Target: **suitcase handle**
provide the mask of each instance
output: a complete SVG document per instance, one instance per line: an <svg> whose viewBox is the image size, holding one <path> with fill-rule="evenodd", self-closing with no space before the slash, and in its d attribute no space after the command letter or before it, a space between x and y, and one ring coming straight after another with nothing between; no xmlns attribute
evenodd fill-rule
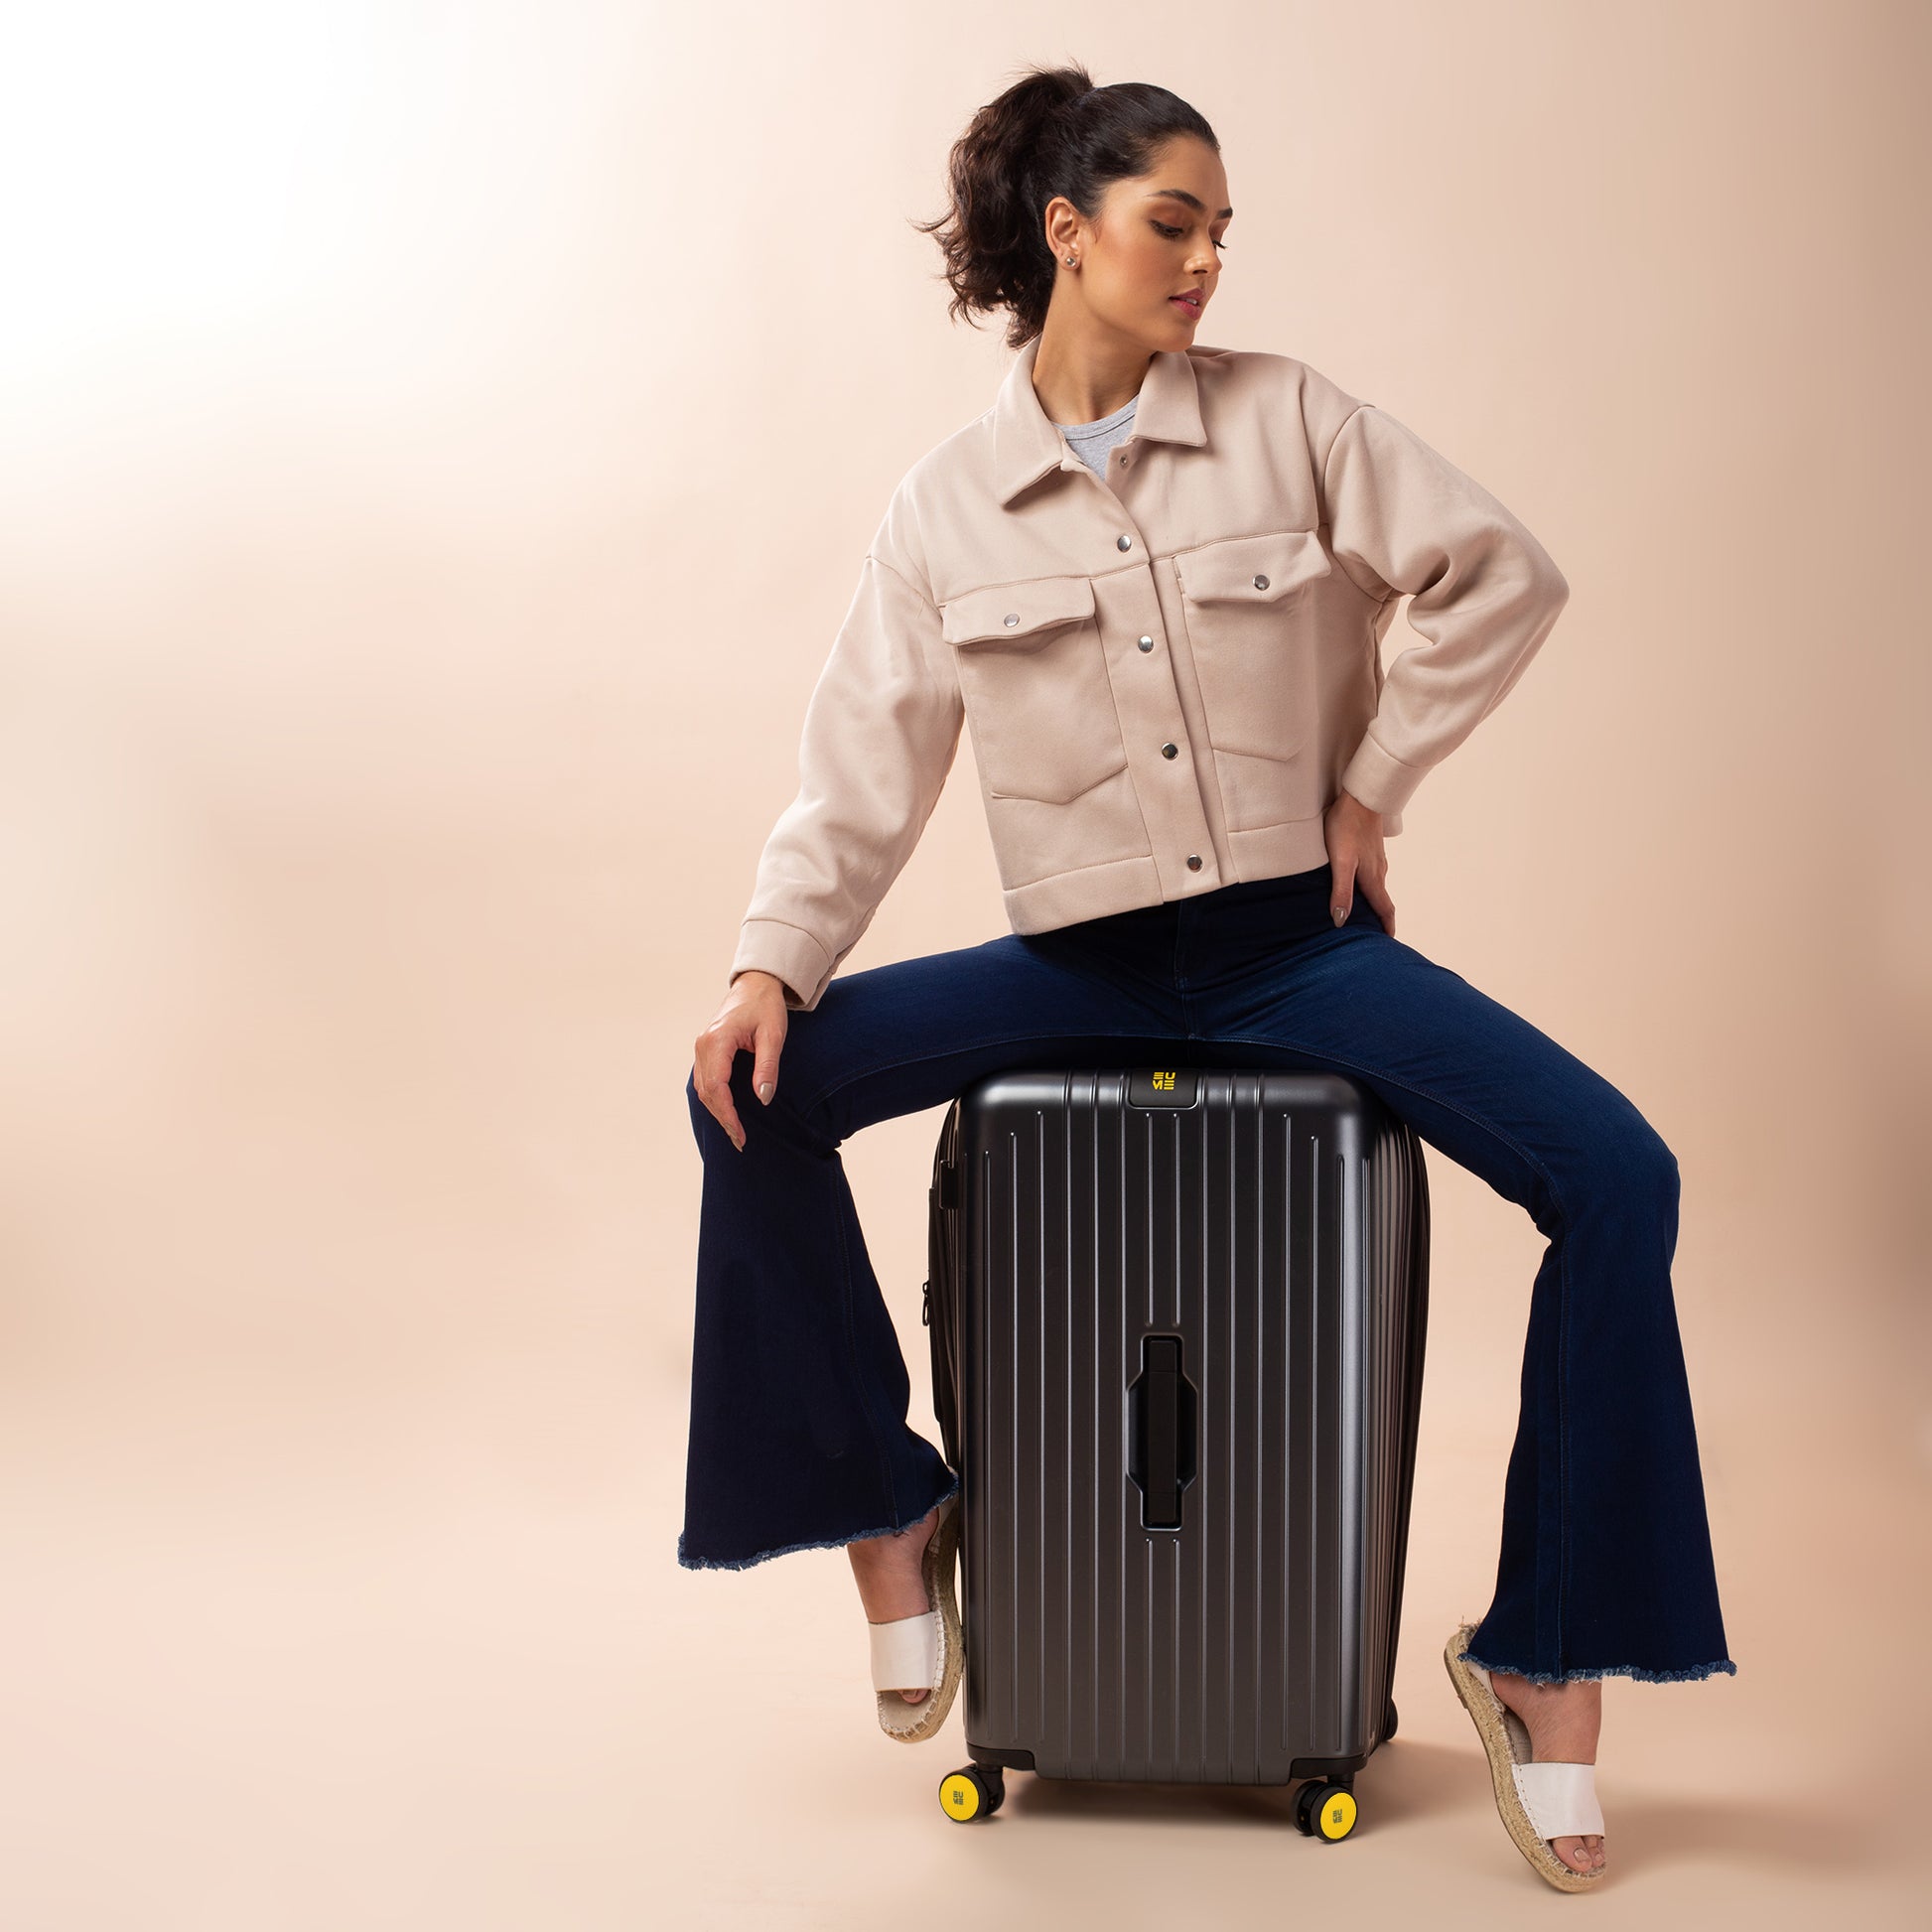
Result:
<svg viewBox="0 0 1932 1932"><path fill-rule="evenodd" d="M1144 1335L1141 1372L1128 1389L1130 1432L1130 1475L1141 1489L1143 1528L1176 1530L1182 1528L1181 1493L1196 1470L1196 1395L1183 1370L1181 1337L1173 1334Z"/></svg>

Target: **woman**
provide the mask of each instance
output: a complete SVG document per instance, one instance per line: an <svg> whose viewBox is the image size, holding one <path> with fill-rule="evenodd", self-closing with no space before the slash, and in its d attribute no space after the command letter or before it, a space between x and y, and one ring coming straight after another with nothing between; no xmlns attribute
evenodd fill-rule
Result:
<svg viewBox="0 0 1932 1932"><path fill-rule="evenodd" d="M678 1556L687 1567L745 1567L799 1548L847 1546L869 1624L881 1725L905 1741L933 1734L950 1707L961 1664L952 1577L958 1480L904 1421L910 1384L835 1150L858 1127L945 1103L980 1074L1021 1066L1191 1056L1340 1070L1374 1088L1424 1139L1529 1210L1550 1241L1532 1298L1493 1604L1445 1654L1489 1752L1498 1806L1525 1858L1556 1886L1581 1890L1605 1869L1593 1772L1603 1675L1682 1681L1728 1670L1670 1276L1680 1181L1674 1156L1626 1097L1532 1026L1397 939L1384 845L1421 778L1506 694L1553 625L1569 587L1535 538L1499 502L1391 417L1291 356L1197 346L1232 211L1214 133L1192 108L1157 85L1095 86L1074 68L1030 72L979 113L951 156L952 210L938 222L955 312L1007 310L1018 358L992 409L917 462L895 492L806 714L799 792L769 836L721 1010L697 1038L687 1100L704 1164L686 1521ZM968 727L1013 931L985 944L833 978L919 839ZM1383 672L1378 646L1402 595L1426 644Z"/></svg>

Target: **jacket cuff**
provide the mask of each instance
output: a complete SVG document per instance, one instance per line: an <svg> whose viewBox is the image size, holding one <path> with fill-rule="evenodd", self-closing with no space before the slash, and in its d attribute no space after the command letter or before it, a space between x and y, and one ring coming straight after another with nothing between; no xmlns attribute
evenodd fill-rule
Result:
<svg viewBox="0 0 1932 1932"><path fill-rule="evenodd" d="M786 1006L793 1011L812 1011L818 1004L832 976L836 960L814 936L799 927L777 920L756 917L743 922L737 949L728 974L728 984L744 971L756 969L772 973L784 983Z"/></svg>
<svg viewBox="0 0 1932 1932"><path fill-rule="evenodd" d="M1370 735L1365 735L1342 772L1339 784L1363 804L1386 816L1399 815L1426 775L1427 767L1406 764L1388 754Z"/></svg>

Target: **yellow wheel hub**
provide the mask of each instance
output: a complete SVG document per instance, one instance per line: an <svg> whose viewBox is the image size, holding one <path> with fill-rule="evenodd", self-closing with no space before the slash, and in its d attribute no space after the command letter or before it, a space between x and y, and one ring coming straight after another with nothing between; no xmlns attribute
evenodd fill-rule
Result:
<svg viewBox="0 0 1932 1932"><path fill-rule="evenodd" d="M948 1815L962 1821L971 1819L980 1811L981 1795L975 1783L965 1775L955 1772L945 1777L940 1784L941 1803Z"/></svg>
<svg viewBox="0 0 1932 1932"><path fill-rule="evenodd" d="M1330 1842L1342 1840L1353 1830L1357 1817L1357 1805L1351 1793L1345 1790L1333 1790L1324 1797L1315 1819L1317 1834Z"/></svg>

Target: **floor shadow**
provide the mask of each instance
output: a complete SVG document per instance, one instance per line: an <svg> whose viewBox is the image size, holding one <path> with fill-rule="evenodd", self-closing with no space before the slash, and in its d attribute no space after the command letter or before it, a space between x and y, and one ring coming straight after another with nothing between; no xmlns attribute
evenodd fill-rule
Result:
<svg viewBox="0 0 1932 1932"><path fill-rule="evenodd" d="M1599 1781L1608 1843L1620 1869L1655 1869L1721 1858L1817 1877L1875 1873L1898 1826L1874 1811L1862 1818L1834 1811L1827 1831L1819 1805L1775 1797L1668 1795L1616 1779L1607 1771ZM1200 1830L1202 1825L1292 1830L1295 1787L1066 1779L1009 1771L1000 1819L1128 1822L1151 1829ZM1403 1822L1464 1813L1485 1818L1500 1833L1486 1762L1480 1751L1398 1738L1381 1747L1351 1782L1360 1811L1358 1835Z"/></svg>

